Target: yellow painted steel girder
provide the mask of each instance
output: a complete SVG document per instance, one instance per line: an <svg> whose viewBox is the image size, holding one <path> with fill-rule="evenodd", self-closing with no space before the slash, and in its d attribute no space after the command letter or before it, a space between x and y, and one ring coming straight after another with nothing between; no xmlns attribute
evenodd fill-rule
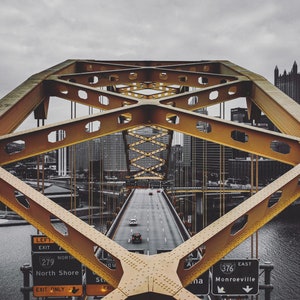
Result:
<svg viewBox="0 0 300 300"><path fill-rule="evenodd" d="M125 299L130 296L148 293L153 293L171 296L175 299L198 299L183 288L186 286L248 237L283 210L300 196L300 187L299 183L300 169L300 164L298 165L228 213L170 252L157 255L147 256L129 252L78 218L50 200L0 167L0 200L41 231L92 270L102 277L117 290L108 295L104 299ZM116 263L116 269L112 270L108 268L95 257L95 250L99 246L111 255ZM184 262L188 255L201 247L205 249L205 253L202 259L189 270L184 270ZM61 221L66 228L63 233L50 222L53 217ZM279 191L283 192L277 204L272 205L269 200L273 194ZM234 225L244 216L247 220L237 232L233 232ZM18 200L16 192L22 193L26 200Z"/></svg>
<svg viewBox="0 0 300 300"><path fill-rule="evenodd" d="M68 60L58 65L48 69L40 73L33 75L22 84L0 100L0 134L4 134L9 133L16 129L29 114L46 100L47 102L49 95L45 89L43 81L51 75L57 72L64 73L74 72L75 61L71 60Z"/></svg>
<svg viewBox="0 0 300 300"><path fill-rule="evenodd" d="M295 129L299 128L299 109L296 103L262 77L227 61L173 62L106 62L69 60L33 76L1 100L0 107L0 124L4 118L7 123L6 127L1 126L1 134L10 133L28 114L42 102L45 97L56 96L89 105L105 109L136 103L134 97L122 96L99 89L99 87L122 85L138 83L144 79L153 80L158 89L167 85L189 86L199 90L199 106L193 106L187 107L183 102L181 95L174 95L173 100L174 106L191 110L240 97L248 97L267 114L274 123L279 124L278 128L283 132L299 136L299 131L294 134L289 132L284 123L280 126L283 113L296 124ZM94 100L95 94L107 96L111 100L106 106ZM28 98L29 91L33 91L38 88L42 91L42 96L35 94ZM18 112L18 120L11 120L7 115ZM84 90L87 94L87 99L83 99L79 92ZM26 106L24 113L16 109L21 106ZM257 96L257 85L264 93ZM191 95L188 91L184 96L187 101ZM170 98L161 103L170 103ZM29 102L34 102L34 106L28 106ZM265 108L261 102L269 103ZM151 75L135 76L147 73ZM217 92L217 97L214 93L209 97L212 92ZM167 63L164 67L159 69L163 64ZM271 113L267 109L271 106Z"/></svg>
<svg viewBox="0 0 300 300"><path fill-rule="evenodd" d="M300 196L299 180L300 174L299 156L300 110L299 105L270 84L262 77L227 61L208 61L182 62L166 61L162 62L144 61L80 61L70 60L35 75L0 101L0 164L3 165L35 155L120 131L127 131L142 126L157 126L171 132L176 131L290 164L294 168L184 243L167 254L148 256L131 253L121 247L9 173L0 167L0 200L28 221L105 280L116 289L104 299L125 299L131 296L139 295L142 300L144 294L154 293L170 296L174 299L198 299L184 288L188 284L258 229L288 206ZM235 99L244 96L247 100L249 114L254 109L266 114L282 133L273 132L195 113L196 109ZM37 118L47 118L48 101L52 96L94 107L105 111L94 115L45 126L18 133L11 133L33 110ZM94 251L98 246L110 253L116 262L116 270L110 270L95 257ZM203 258L190 269L184 270L184 262L187 255L200 247L206 249ZM141 98L137 95L142 88L151 89L156 97L146 96ZM65 232L58 230L52 222L53 216L64 224ZM12 142L19 142L22 146L16 153L8 151ZM282 192L279 201L273 205L270 201L271 196L278 191ZM61 132L62 140L53 142L49 138L49 134ZM273 145L277 143L285 145L285 151L281 152ZM89 130L94 122L101 125L95 130ZM241 221L245 221L238 231L233 230ZM16 197L16 191L25 196L20 199Z"/></svg>
<svg viewBox="0 0 300 300"><path fill-rule="evenodd" d="M167 145L157 140L158 139L167 136L170 141L170 135L168 131L162 128L156 127L149 127L155 130L154 134L153 131L151 136L144 136L137 131L145 129L145 126L141 126L132 130L127 130L126 133L125 140L127 141L126 137L133 137L138 140L135 142L131 142L127 148L130 152L134 154L132 158L128 160L129 165L128 168L130 171L130 166L133 166L140 170L142 170L132 176L136 179L144 179L149 176L146 175L152 174L153 178L160 178L160 180L163 180L166 174L164 173L159 174L157 170L161 167L165 165L166 160L158 156L167 149ZM148 166L144 165L143 159L148 159L151 158L151 166L147 165ZM140 149L141 145L144 145L147 144L146 150Z"/></svg>
<svg viewBox="0 0 300 300"><path fill-rule="evenodd" d="M274 123L281 132L300 137L300 126L299 122L300 118L299 104L290 98L284 93L261 76L234 64L232 62L224 61L220 64L221 68L221 72L231 72L242 74L248 78L252 82L252 86L250 90L249 100L250 100L248 109L251 110L251 103L255 104L261 111L265 113L270 120Z"/></svg>
<svg viewBox="0 0 300 300"><path fill-rule="evenodd" d="M216 118L179 109L163 106L158 109L154 109L151 115L151 120L160 126L167 129L184 133L188 135L218 143L227 146L266 157L293 165L299 164L299 137L279 133L262 129L257 127L249 126L239 123L223 120ZM288 151L284 153L276 151L272 145L274 143L281 143L287 146ZM200 124L206 123L205 130L202 130ZM241 135L243 139L236 138L234 134Z"/></svg>
<svg viewBox="0 0 300 300"><path fill-rule="evenodd" d="M300 164L255 194L226 214L194 236L189 240L173 250L174 256L181 257L178 272L183 284L186 285L218 261L247 238L300 197L300 187L299 183L300 175ZM203 258L189 270L184 270L184 263L183 252L186 256L196 249L195 245L206 250ZM282 192L278 202L274 203L270 202L271 196L278 192ZM236 232L234 228L244 219L245 217L245 222Z"/></svg>
<svg viewBox="0 0 300 300"><path fill-rule="evenodd" d="M4 135L0 137L0 165L6 164L49 151L117 132L131 129L142 124L145 125L157 125L168 130L181 132L193 136L259 155L290 164L295 165L299 162L300 138L263 129L234 122L224 120L172 107L149 103L154 100L148 100L148 104L127 106L123 108L113 109L109 111L71 120L26 131L13 134ZM21 152L8 153L7 149L10 144L19 141L24 141L24 148ZM271 148L273 142L282 143L288 147L289 153L284 153L278 152ZM55 142L49 141L49 135L54 132L60 132L64 132L65 137L63 140ZM99 130L91 132L87 131L88 123L100 122ZM240 133L247 138L245 141L235 140L232 136L236 132ZM210 131L201 131L197 126L203 122L209 125ZM119 120L123 118L129 120L124 122Z"/></svg>

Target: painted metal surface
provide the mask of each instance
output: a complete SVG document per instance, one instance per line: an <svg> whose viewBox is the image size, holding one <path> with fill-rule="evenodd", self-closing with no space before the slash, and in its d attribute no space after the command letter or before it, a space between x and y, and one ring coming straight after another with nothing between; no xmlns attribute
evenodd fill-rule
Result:
<svg viewBox="0 0 300 300"><path fill-rule="evenodd" d="M300 174L299 156L300 106L277 89L260 76L226 61L173 62L129 61L80 61L70 60L35 75L0 101L0 164L3 165L55 149L61 148L116 132L129 132L140 126L157 126L170 133L176 131L284 162L294 166L291 170L261 190L237 207L170 252L172 253L147 256L129 252L42 195L0 167L0 200L49 237L80 261L103 278L116 289L104 299L125 299L131 296L155 293L170 296L174 299L198 299L184 288L188 284L289 205L300 196L299 178ZM239 97L247 97L249 111L254 109L264 112L279 129L282 133L277 133L198 114L194 110L223 102ZM31 111L35 111L38 118L47 116L48 100L53 96L100 109L100 113L85 117L45 126L18 133L12 133ZM116 270L110 270L94 256L94 249L98 246L109 252L116 262ZM184 270L185 257L199 247L204 248L205 253L202 259L190 269ZM49 133L54 132L64 132L64 137L61 141L53 142L49 141ZM21 141L23 148L16 153L7 151L13 141ZM282 152L275 151L271 146L273 142L286 144L288 151ZM281 191L281 198L275 205L271 205L270 198L276 191ZM58 230L52 223L53 218L61 220L63 230ZM99 130L89 131L89 124L96 121L100 123ZM200 130L198 125L202 122L207 123L206 130ZM21 192L24 196L22 201L16 198L15 192ZM242 220L246 221L238 231L233 230ZM158 171L153 167L153 175L158 176ZM155 155L141 151L140 155ZM152 93L140 93L146 89ZM243 139L237 139L235 135L241 135Z"/></svg>

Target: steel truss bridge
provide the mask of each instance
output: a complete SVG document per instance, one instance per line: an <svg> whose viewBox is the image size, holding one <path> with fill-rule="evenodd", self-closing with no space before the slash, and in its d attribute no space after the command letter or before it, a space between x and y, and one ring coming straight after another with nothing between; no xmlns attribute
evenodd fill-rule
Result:
<svg viewBox="0 0 300 300"><path fill-rule="evenodd" d="M299 178L300 174L300 110L299 105L262 77L228 61L116 61L68 60L31 77L0 101L0 162L1 166L37 155L121 131L124 136L128 169L138 179L152 178L163 179L166 175L169 150L173 132L178 132L286 163L293 166L291 170L252 196L247 200L168 253L147 256L130 252L56 204L0 167L0 200L109 283L115 289L104 299L144 299L145 295L150 299L172 299L185 300L198 298L187 290L186 286L298 198L300 194ZM198 113L199 109L226 102L238 98L246 98L249 118L256 121L263 112L275 124L279 132L268 131L263 129L232 122ZM86 117L69 119L59 123L44 125L25 131L14 131L32 111L37 120L46 120L51 97L72 101L100 110ZM186 256L200 247L205 248L205 256L189 270L183 269ZM95 257L94 250L99 246L112 256L116 264L116 269L110 269ZM53 216L64 224L64 231L57 229L50 221ZM275 205L268 200L279 190L282 195ZM138 145L145 143L153 145L148 152ZM236 232L231 229L242 220L244 225ZM15 197L17 191L25 196L21 202ZM48 137L54 132L58 138L54 142ZM150 128L156 135L142 134ZM14 143L21 144L20 148L12 150Z"/></svg>

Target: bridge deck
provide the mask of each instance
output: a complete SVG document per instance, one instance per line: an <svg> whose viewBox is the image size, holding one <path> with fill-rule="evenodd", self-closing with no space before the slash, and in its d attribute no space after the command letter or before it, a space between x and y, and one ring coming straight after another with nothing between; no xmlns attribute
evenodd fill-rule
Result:
<svg viewBox="0 0 300 300"><path fill-rule="evenodd" d="M152 255L157 253L157 250L171 250L183 242L183 238L180 233L165 199L161 193L156 190L144 189L136 189L118 227L117 231L113 238L118 244L130 250L144 250L144 254ZM132 244L131 239L131 234L138 231L142 236L142 243L138 244ZM129 221L132 217L137 219L137 226L129 226Z"/></svg>

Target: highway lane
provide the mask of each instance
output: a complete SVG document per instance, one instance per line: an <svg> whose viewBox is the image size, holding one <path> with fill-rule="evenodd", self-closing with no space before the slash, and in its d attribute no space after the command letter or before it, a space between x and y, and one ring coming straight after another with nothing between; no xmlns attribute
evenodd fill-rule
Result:
<svg viewBox="0 0 300 300"><path fill-rule="evenodd" d="M184 241L178 229L167 203L159 189L136 189L120 221L119 225L112 239L125 248L131 251L143 251L144 254L149 255L156 254L158 250L164 251L171 250ZM140 244L132 243L131 236L135 232L141 233L142 241ZM137 218L137 226L130 226L128 221L132 218Z"/></svg>
<svg viewBox="0 0 300 300"><path fill-rule="evenodd" d="M157 254L157 250L164 251L170 251L183 242L183 239L174 218L166 201L163 195L162 190L158 189L136 189L128 203L126 208L119 222L116 230L114 236L110 237L117 243L130 251L135 251L149 255ZM131 236L135 232L141 233L142 239L142 243L132 243ZM137 219L137 226L130 226L129 221L133 218ZM205 295L203 298L199 297L201 299L215 299ZM96 297L94 298L88 297L84 299L100 299Z"/></svg>

